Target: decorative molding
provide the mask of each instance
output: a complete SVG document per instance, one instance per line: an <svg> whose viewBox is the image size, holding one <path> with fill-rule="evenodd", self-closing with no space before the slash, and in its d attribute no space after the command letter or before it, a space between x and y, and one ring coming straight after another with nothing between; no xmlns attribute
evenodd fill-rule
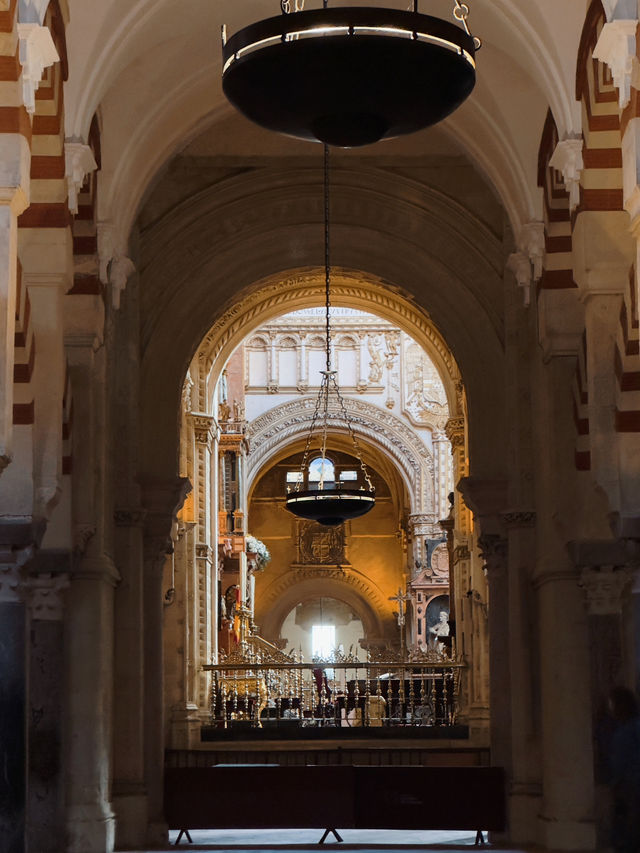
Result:
<svg viewBox="0 0 640 853"><path fill-rule="evenodd" d="M519 237L518 244L519 250L526 254L532 264L533 281L537 283L542 276L546 251L545 238L545 226L543 221L531 221L522 226Z"/></svg>
<svg viewBox="0 0 640 853"><path fill-rule="evenodd" d="M633 579L633 574L626 568L610 566L602 566L598 568L586 568L582 570L578 584L585 592L588 615L621 615L624 593L631 586Z"/></svg>
<svg viewBox="0 0 640 853"><path fill-rule="evenodd" d="M336 268L332 272L332 299L336 304L346 302L363 310L388 318L399 326L412 330L410 334L419 336L425 343L425 351L437 354L436 364L442 364L451 380L455 380L459 374L450 350L444 339L435 327L427 313L414 305L386 283L370 275L349 273ZM200 357L208 371L220 353L237 339L247 336L246 330L254 320L264 325L261 318L269 317L281 308L286 311L293 294L297 301L315 301L324 287L323 271L313 269L285 279L266 284L229 308L215 323L207 334L200 349Z"/></svg>
<svg viewBox="0 0 640 853"><path fill-rule="evenodd" d="M27 594L27 603L32 620L49 621L62 621L64 613L64 592L69 586L69 576L66 572L59 574L40 574L29 577L25 583L25 590Z"/></svg>
<svg viewBox="0 0 640 853"><path fill-rule="evenodd" d="M43 76L44 71L60 59L48 27L35 23L17 23L17 30L19 41L19 59L22 69L23 101L27 112L32 116L35 112L35 95Z"/></svg>
<svg viewBox="0 0 640 853"><path fill-rule="evenodd" d="M619 89L619 109L624 109L630 102L633 78L638 75L638 60L636 54L636 34L638 23L638 19L615 19L605 23L593 51L593 57L607 65L611 72L614 84ZM636 7L635 16L638 16Z"/></svg>
<svg viewBox="0 0 640 853"><path fill-rule="evenodd" d="M65 176L67 180L69 209L72 214L78 214L78 197L87 175L98 168L92 149L86 144L74 142L66 142L64 147L65 153Z"/></svg>
<svg viewBox="0 0 640 853"><path fill-rule="evenodd" d="M583 138L568 138L558 143L548 164L562 174L566 190L569 194L569 206L571 212L578 206L580 199L580 179L584 164L582 152L583 148Z"/></svg>

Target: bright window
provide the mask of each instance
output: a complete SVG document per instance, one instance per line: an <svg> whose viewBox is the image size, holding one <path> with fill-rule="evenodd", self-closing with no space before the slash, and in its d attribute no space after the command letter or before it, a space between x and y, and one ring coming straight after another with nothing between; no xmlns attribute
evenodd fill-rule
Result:
<svg viewBox="0 0 640 853"><path fill-rule="evenodd" d="M333 463L327 458L318 457L313 459L309 465L309 482L320 482L318 481L331 482L335 480L335 471Z"/></svg>
<svg viewBox="0 0 640 853"><path fill-rule="evenodd" d="M329 657L331 653L335 648L335 625L312 625L312 656L316 657L325 658Z"/></svg>
<svg viewBox="0 0 640 853"><path fill-rule="evenodd" d="M343 470L340 474L340 481L356 481L358 477L358 474L356 470Z"/></svg>
<svg viewBox="0 0 640 853"><path fill-rule="evenodd" d="M303 476L302 472L298 471L288 471L286 475L286 483L297 483L303 481Z"/></svg>

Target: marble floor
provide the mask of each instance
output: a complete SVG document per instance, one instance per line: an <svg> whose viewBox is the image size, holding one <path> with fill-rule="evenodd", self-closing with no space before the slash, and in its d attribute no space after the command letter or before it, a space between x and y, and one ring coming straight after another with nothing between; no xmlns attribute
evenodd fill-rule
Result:
<svg viewBox="0 0 640 853"><path fill-rule="evenodd" d="M474 847L475 833L465 832L445 832L373 830L339 830L344 842L338 845L331 835L323 847L317 845L324 830L195 830L190 832L193 843L189 844L184 836L177 848L174 843L179 833L170 832L170 846L155 848L153 852L183 850L237 853L259 850L265 851L292 850L302 853L319 853L327 848L334 847L347 851L356 850L362 853L381 851L393 851L401 853L406 850L423 849L435 851L461 851L470 849L484 849ZM524 849L500 848L505 853L525 853ZM486 846L487 850L498 848Z"/></svg>

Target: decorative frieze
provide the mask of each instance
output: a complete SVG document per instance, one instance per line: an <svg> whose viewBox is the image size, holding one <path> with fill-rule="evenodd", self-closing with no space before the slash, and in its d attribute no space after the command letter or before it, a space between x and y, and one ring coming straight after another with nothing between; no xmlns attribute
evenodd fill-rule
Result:
<svg viewBox="0 0 640 853"><path fill-rule="evenodd" d="M578 584L585 591L587 611L591 615L615 615L621 613L625 593L632 583L633 575L629 570L623 567L603 566L597 568L586 568L582 570Z"/></svg>

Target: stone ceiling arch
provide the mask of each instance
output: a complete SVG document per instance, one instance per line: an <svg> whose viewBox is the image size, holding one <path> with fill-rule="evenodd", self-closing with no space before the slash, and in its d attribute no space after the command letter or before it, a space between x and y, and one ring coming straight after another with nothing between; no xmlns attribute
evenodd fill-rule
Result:
<svg viewBox="0 0 640 853"><path fill-rule="evenodd" d="M319 597L334 598L347 604L362 621L367 639L375 644L394 639L394 623L391 607L380 589L368 578L352 568L308 567L301 571L292 571L261 589L257 599L260 603L256 615L261 635L272 642L278 638L283 622L294 607L303 601Z"/></svg>
<svg viewBox="0 0 640 853"><path fill-rule="evenodd" d="M69 27L73 44L72 67L77 69L66 88L67 138L86 139L93 114L100 108L108 119L117 118L121 124L111 140L105 140L105 173L101 180L101 195L106 201L100 215L118 226L120 240L125 245L140 203L157 171L182 147L195 131L228 109L220 92L220 55L210 45L223 20L233 29L274 11L265 0L247 7L229 2L213 4L195 0L187 18L171 0L139 0L127 3L122 0L85 0L74 7ZM567 30L574 36L571 18L557 10L552 19L539 1L503 0L492 4L476 4L472 10L473 25L483 34L485 58L496 48L500 53L501 69L485 61L485 84L474 93L472 104L481 107L475 116L464 108L459 117L444 123L502 194L515 231L531 214L529 201L536 196L535 179L523 173L517 140L496 130L524 123L516 95L493 99L499 78L520 74L529 98L550 106L563 135L580 130L580 116L572 95L572 76L558 41ZM182 74L175 74L176 58L183 56ZM85 38L80 46L74 37L76 25ZM160 39L157 28L165 30L165 42L154 50ZM138 90L147 85L150 97L141 98ZM124 157L122 146L125 139L130 157ZM205 50L202 33L211 33ZM144 104L144 116L140 118L140 104ZM478 140L487 140L486 150Z"/></svg>
<svg viewBox="0 0 640 853"><path fill-rule="evenodd" d="M142 239L141 299L142 373L142 424L148 440L143 446L142 469L146 476L175 476L179 401L186 370L199 344L220 317L242 314L241 300L269 281L291 277L318 264L322 255L322 206L312 169L304 185L291 189L291 175L270 175L259 188L256 176L244 176L200 199L180 223L167 216ZM362 282L376 282L381 305L348 302L347 295L340 303L385 316L384 290L431 318L454 354L465 382L473 428L470 434L472 457L491 477L502 476L504 428L502 386L496 379L502 372L503 247L501 242L467 212L461 221L445 196L423 194L415 183L386 177L388 195L358 186L358 180L377 181L377 172L349 183L352 199L337 205L337 220L331 229L335 260L363 275ZM297 308L293 290L282 290L272 316ZM407 322L398 309L395 318L404 329ZM411 336L424 343L425 336L414 331Z"/></svg>
<svg viewBox="0 0 640 853"><path fill-rule="evenodd" d="M433 483L434 470L432 454L416 433L393 414L362 400L345 397L345 406L358 440L367 442L393 462L393 466L403 479L411 513L435 513ZM295 442L307 435L313 416L316 397L304 397L274 407L251 422L248 434L250 441L250 450L247 460L247 473L249 488L257 481L263 472L274 464L274 460ZM348 435L343 421L337 409L330 409L328 421L331 432Z"/></svg>

